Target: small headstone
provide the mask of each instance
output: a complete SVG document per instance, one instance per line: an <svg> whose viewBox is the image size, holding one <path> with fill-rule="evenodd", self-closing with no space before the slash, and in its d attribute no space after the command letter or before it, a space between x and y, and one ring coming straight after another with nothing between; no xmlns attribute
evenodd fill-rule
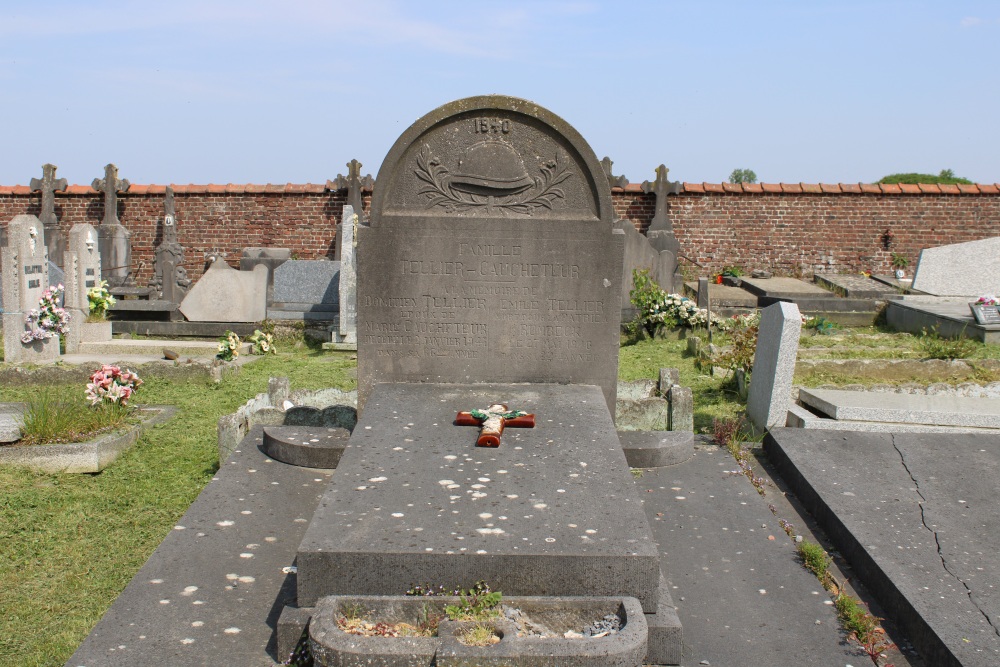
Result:
<svg viewBox="0 0 1000 667"><path fill-rule="evenodd" d="M913 289L937 296L958 296L975 297L1000 293L1000 236L981 240L923 249L920 254L912 285Z"/></svg>
<svg viewBox="0 0 1000 667"><path fill-rule="evenodd" d="M52 262L59 266L63 266L63 254L66 248L65 241L60 230L54 207L54 192L64 192L68 186L66 178L56 179L55 175L57 169L55 165L47 163L43 167L43 179L32 178L29 185L31 191L41 191L41 208L39 218L45 228L45 241Z"/></svg>
<svg viewBox="0 0 1000 667"><path fill-rule="evenodd" d="M710 286L709 279L705 277L701 277L698 279L697 300L697 304L698 308L708 308L710 305Z"/></svg>
<svg viewBox="0 0 1000 667"><path fill-rule="evenodd" d="M680 431L693 432L693 394L691 388L674 384L667 393L667 398L669 405L669 431Z"/></svg>
<svg viewBox="0 0 1000 667"><path fill-rule="evenodd" d="M262 265L267 268L267 303L270 307L273 301L274 270L279 266L291 258L291 250L287 248L249 247L242 250L240 261L240 271L252 271L255 266Z"/></svg>
<svg viewBox="0 0 1000 667"><path fill-rule="evenodd" d="M91 311L87 294L89 290L98 286L101 281L101 260L98 248L98 231L89 223L78 223L71 228L67 250L64 255L65 261L65 283L64 306L71 314L71 328L66 337L66 353L77 353L85 338L90 342L96 342L94 338L98 327L92 327L95 331L84 331L88 326L85 321ZM110 327L105 326L99 336L110 341Z"/></svg>
<svg viewBox="0 0 1000 667"><path fill-rule="evenodd" d="M351 206L347 205L344 209L343 221L341 227L344 243L341 256L339 279L339 320L338 325L332 336L331 348L341 350L357 350L357 280L355 235L358 217Z"/></svg>
<svg viewBox="0 0 1000 667"><path fill-rule="evenodd" d="M785 426L791 401L791 392L801 329L801 316L798 308L794 303L778 302L762 310L757 344L747 401L747 414L754 426L761 430Z"/></svg>
<svg viewBox="0 0 1000 667"><path fill-rule="evenodd" d="M21 337L29 328L25 320L26 313L39 307L39 301L48 286L48 256L44 241L44 227L37 217L30 215L18 215L7 226L8 244L2 251L2 265L6 274L2 287L5 307L3 314L4 360L9 363L35 362L56 359L60 353L59 336L23 343Z"/></svg>
<svg viewBox="0 0 1000 667"><path fill-rule="evenodd" d="M363 208L362 188L372 189L374 182L370 174L361 177L361 170L362 164L353 158L350 163L347 163L348 173L346 177L340 174L326 185L329 190L347 190L346 206L350 206L360 222L365 220ZM338 261L342 259L342 253L343 239L342 222L337 224L336 229L335 249L334 260Z"/></svg>
<svg viewBox="0 0 1000 667"><path fill-rule="evenodd" d="M130 265L131 259L130 232L122 225L117 216L117 192L127 192L130 186L129 180L118 178L118 169L113 163L105 166L105 177L101 179L93 179L92 188L104 193L104 216L98 228L99 251L102 258L102 278L108 281L111 287L118 287L130 281Z"/></svg>
<svg viewBox="0 0 1000 667"><path fill-rule="evenodd" d="M668 390L675 385L679 385L679 369L673 368L661 368L659 371L659 377L657 390L660 395L665 396Z"/></svg>
<svg viewBox="0 0 1000 667"><path fill-rule="evenodd" d="M259 322L266 318L266 269L262 266L255 267L253 271L238 271L229 266L224 260L218 258L190 290L180 305L179 309L188 321L227 322Z"/></svg>
<svg viewBox="0 0 1000 667"><path fill-rule="evenodd" d="M164 214L162 242L155 248L154 263L154 273L149 284L156 298L173 303L180 303L186 295L192 281L187 276L187 272L184 266L184 249L178 240L173 188L167 185L164 203L165 209Z"/></svg>

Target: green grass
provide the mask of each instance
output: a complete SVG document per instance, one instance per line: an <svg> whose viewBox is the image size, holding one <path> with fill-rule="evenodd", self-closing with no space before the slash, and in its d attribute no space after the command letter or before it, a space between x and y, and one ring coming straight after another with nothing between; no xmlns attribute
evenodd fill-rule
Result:
<svg viewBox="0 0 1000 667"><path fill-rule="evenodd" d="M38 445L60 443L72 443L85 441L100 433L117 429L132 421L133 408L115 403L106 403L93 408L80 392L57 393L44 389L29 397L23 420L22 443Z"/></svg>
<svg viewBox="0 0 1000 667"><path fill-rule="evenodd" d="M255 394L266 391L269 376L289 376L293 389L352 388L356 382L355 363L347 352L320 355L301 345L297 351L262 358L216 386L208 380L179 382L148 376L137 398L143 404L174 404L179 410L174 418L147 431L136 445L98 475L52 475L0 467L0 629L0 666L62 665L189 506L217 469L216 422L220 416L230 413ZM39 387L0 387L0 401L23 401ZM83 384L49 386L49 391L68 395L85 392Z"/></svg>

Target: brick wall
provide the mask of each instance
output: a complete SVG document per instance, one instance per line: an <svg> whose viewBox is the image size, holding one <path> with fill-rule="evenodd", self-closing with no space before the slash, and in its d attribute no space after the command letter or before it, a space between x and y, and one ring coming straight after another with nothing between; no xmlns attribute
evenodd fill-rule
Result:
<svg viewBox="0 0 1000 667"><path fill-rule="evenodd" d="M810 276L814 273L890 271L891 252L903 253L914 266L921 248L1000 236L1000 188L996 185L958 186L888 186L849 184L764 184L746 185L685 183L681 194L668 197L668 213L682 248L682 264L690 265L692 275L715 273L729 263L746 269L765 268L778 274ZM185 247L188 276L198 278L205 268L205 253L218 249L226 253L225 260L237 268L243 247L269 246L290 248L301 260L333 257L336 224L340 219L346 191L328 191L324 185L240 185L174 186L179 241ZM119 199L119 219L132 233L133 264L139 285L147 282L152 272L153 250L160 241L164 187L135 185ZM72 186L55 197L56 213L65 234L77 222L101 223L104 197L87 186ZM644 232L653 217L656 198L631 185L613 190L614 211ZM17 214L39 214L41 197L24 186L0 187L0 223L4 224Z"/></svg>

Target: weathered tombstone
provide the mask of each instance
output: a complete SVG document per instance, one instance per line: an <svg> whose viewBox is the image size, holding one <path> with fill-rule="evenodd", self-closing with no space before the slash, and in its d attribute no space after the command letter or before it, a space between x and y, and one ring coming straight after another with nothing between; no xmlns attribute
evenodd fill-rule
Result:
<svg viewBox="0 0 1000 667"><path fill-rule="evenodd" d="M620 219L615 222L615 228L623 231L625 236L622 284L622 321L631 320L636 314L636 310L632 304L630 295L633 288L633 271L647 269L651 278L662 288L670 290L672 275L668 276L668 280L663 283L663 278L659 275L660 253L651 246L648 239L635 228L631 221L624 219Z"/></svg>
<svg viewBox="0 0 1000 667"><path fill-rule="evenodd" d="M362 188L373 188L374 182L370 174L361 177L361 170L362 164L353 158L347 165L349 173L346 177L340 174L332 181L328 183L327 188L331 190L347 190L346 206L350 206L360 221L365 219L363 208ZM335 252L333 260L338 261L342 259L342 247L343 243L342 222L336 225Z"/></svg>
<svg viewBox="0 0 1000 667"><path fill-rule="evenodd" d="M184 266L184 249L178 240L173 188L167 185L165 194L164 207L163 234L161 243L155 248L154 263L154 273L148 286L154 290L154 298L174 303L180 303L186 295L191 283Z"/></svg>
<svg viewBox="0 0 1000 667"><path fill-rule="evenodd" d="M614 176L613 173L613 162L607 155L601 160L601 164L607 176L610 188L618 187L623 189L628 185L629 181L624 175Z"/></svg>
<svg viewBox="0 0 1000 667"><path fill-rule="evenodd" d="M710 308L710 290L709 279L701 276L698 280L697 303L698 308Z"/></svg>
<svg viewBox="0 0 1000 667"><path fill-rule="evenodd" d="M937 296L954 296L975 297L1000 293L1000 236L981 240L922 249L920 254L912 284L913 289Z"/></svg>
<svg viewBox="0 0 1000 667"><path fill-rule="evenodd" d="M657 272L660 277L660 286L669 292L678 291L681 281L680 277L676 276L680 246L674 234L672 223L666 212L668 195L677 195L683 190L680 182L671 182L668 178L669 169L661 164L656 170L656 178L654 182L644 181L641 187L646 194L654 193L656 197L654 216L646 233L650 243L660 254L660 264Z"/></svg>
<svg viewBox="0 0 1000 667"><path fill-rule="evenodd" d="M383 163L374 192L369 225L358 226L358 356L360 421L298 549L297 605L310 607L327 595L393 595L422 580L464 585L485 578L506 595L631 596L639 600L650 627L647 663L677 664L681 631L661 576L659 558L612 421L616 391L624 234L614 229L610 187L599 162L582 137L563 120L530 102L502 96L485 96L452 102L421 118L398 139ZM477 450L478 431L459 426L464 412L478 420L499 414L498 423L534 413L535 428L509 429L496 449ZM614 512L597 514L585 508L613 499Z"/></svg>
<svg viewBox="0 0 1000 667"><path fill-rule="evenodd" d="M287 248L255 247L242 249L240 261L240 271L252 271L256 265L263 265L267 270L267 303L269 307L273 302L274 270L279 266L291 258L291 250Z"/></svg>
<svg viewBox="0 0 1000 667"><path fill-rule="evenodd" d="M344 209L343 220L341 227L344 243L341 256L339 279L339 319L337 327L332 333L332 340L328 347L340 350L357 350L357 282L355 233L358 220L358 216L349 204Z"/></svg>
<svg viewBox="0 0 1000 667"><path fill-rule="evenodd" d="M777 302L762 310L747 403L747 415L754 426L761 430L785 426L791 401L791 393L797 352L802 322L798 307L791 302Z"/></svg>
<svg viewBox="0 0 1000 667"><path fill-rule="evenodd" d="M130 282L131 251L130 240L131 233L121 223L117 215L117 192L127 192L130 186L128 179L119 179L117 166L109 163L105 168L105 177L101 179L94 178L91 188L104 193L104 213L102 221L98 228L99 251L102 258L102 279L107 280L111 287L118 287Z"/></svg>
<svg viewBox="0 0 1000 667"><path fill-rule="evenodd" d="M371 225L358 227L359 406L363 405L375 382L437 382L443 378L501 382L568 382L602 386L610 413L614 412L617 375L623 235L612 227L614 215L606 175L596 159L590 164L586 142L563 121L545 113L537 119L527 110L535 106L501 96L458 101L421 120L407 131L384 161L372 202ZM462 109L458 117L446 112Z"/></svg>
<svg viewBox="0 0 1000 667"><path fill-rule="evenodd" d="M7 363L39 362L58 358L61 349L57 334L45 339L34 339L26 343L22 341L22 336L31 329L24 319L29 312L39 307L39 301L48 286L48 256L44 241L44 227L37 217L30 215L18 215L7 225L8 245L2 251L5 275L3 282L3 301L5 308L3 313L4 359Z"/></svg>
<svg viewBox="0 0 1000 667"><path fill-rule="evenodd" d="M253 271L239 271L230 267L222 258L217 258L206 272L192 287L181 303L179 309L188 321L207 322L260 322L266 318L266 284L267 272L264 266L256 266Z"/></svg>
<svg viewBox="0 0 1000 667"><path fill-rule="evenodd" d="M59 179L55 178L57 167L52 164L48 163L43 166L43 179L32 178L29 185L31 191L41 191L41 208L39 218L45 228L45 243L52 261L59 266L63 266L63 254L65 250L65 242L59 227L59 222L55 214L54 203L54 193L65 191L67 187L67 180L63 178Z"/></svg>
<svg viewBox="0 0 1000 667"><path fill-rule="evenodd" d="M68 247L64 255L65 261L65 282L64 307L70 312L71 318L70 332L66 337L66 353L77 353L82 343L108 341L112 339L111 321L86 323L89 312L89 300L87 294L89 290L98 286L101 281L101 260L97 243L97 231L92 225L85 223L77 223L70 229Z"/></svg>

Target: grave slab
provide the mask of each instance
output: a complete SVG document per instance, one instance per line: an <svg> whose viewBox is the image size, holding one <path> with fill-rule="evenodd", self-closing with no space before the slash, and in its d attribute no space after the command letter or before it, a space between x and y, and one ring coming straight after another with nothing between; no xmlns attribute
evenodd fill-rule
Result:
<svg viewBox="0 0 1000 667"><path fill-rule="evenodd" d="M259 264L252 271L246 272L235 270L221 259L217 259L190 290L181 303L179 309L189 321L210 322L259 322L266 318L267 269Z"/></svg>
<svg viewBox="0 0 1000 667"><path fill-rule="evenodd" d="M1000 266L1000 237L922 249L912 282L913 289L939 296L963 296L976 297L1000 292L1000 277L997 270Z"/></svg>
<svg viewBox="0 0 1000 667"><path fill-rule="evenodd" d="M741 288L722 284L709 283L708 290L710 302L713 309L725 309L732 308L753 309L757 307L758 300L757 296ZM698 288L698 282L689 282L685 284L687 295L693 299L697 294Z"/></svg>
<svg viewBox="0 0 1000 667"><path fill-rule="evenodd" d="M846 431L883 433L996 433L988 429L956 426L912 424L885 422L857 421L846 421L817 416L808 409L798 405L791 405L789 409L785 426L815 430Z"/></svg>
<svg viewBox="0 0 1000 667"><path fill-rule="evenodd" d="M1000 639L996 627L1000 619L1000 566L995 556L1000 545L1000 524L996 510L996 478L1000 470L1000 437L991 435L889 434L851 433L820 433L788 428L772 430L765 440L765 450L784 478L852 566L855 573L908 636L928 665L951 667L986 667L1000 664Z"/></svg>
<svg viewBox="0 0 1000 667"><path fill-rule="evenodd" d="M759 278L741 277L742 285L744 289L760 297L769 297L781 299L819 299L836 298L835 294L816 285L795 278L785 277Z"/></svg>
<svg viewBox="0 0 1000 667"><path fill-rule="evenodd" d="M66 666L97 665L104 667L192 667L202 665L271 665L288 657L274 654L274 629L283 606L295 598L295 573L284 571L294 565L295 552L308 521L332 473L275 462L258 450L263 428L255 427L214 477L70 659Z"/></svg>
<svg viewBox="0 0 1000 667"><path fill-rule="evenodd" d="M282 312L295 313L313 313L327 319L333 319L334 314L339 311L339 275L341 267L341 261L317 260L287 260L274 269L273 278L272 304L269 308L269 314Z"/></svg>
<svg viewBox="0 0 1000 667"><path fill-rule="evenodd" d="M310 606L323 596L334 594L397 594L422 581L464 586L483 578L509 595L626 595L638 598L648 613L656 610L659 575L658 555L601 391L596 386L523 384L448 385L416 384L376 384L331 484L299 548L298 598L300 606ZM535 414L536 427L505 430L499 448L476 448L477 429L452 425L457 412L487 406L498 401Z"/></svg>
<svg viewBox="0 0 1000 667"><path fill-rule="evenodd" d="M922 296L907 296L902 299L888 302L886 313L887 324L896 330L918 334L925 329L929 331L935 328L942 337L950 338L965 336L985 343L994 344L1000 343L1000 325L981 325L976 322L968 305L976 299L968 297L938 297Z"/></svg>
<svg viewBox="0 0 1000 667"><path fill-rule="evenodd" d="M799 401L834 419L840 420L971 427L1000 429L1000 399L963 397L944 395L921 395L806 388L800 388Z"/></svg>
<svg viewBox="0 0 1000 667"><path fill-rule="evenodd" d="M901 295L899 290L876 280L868 276L848 274L815 274L814 279L815 283L826 290L840 293L845 297L851 299L867 299L884 300Z"/></svg>

